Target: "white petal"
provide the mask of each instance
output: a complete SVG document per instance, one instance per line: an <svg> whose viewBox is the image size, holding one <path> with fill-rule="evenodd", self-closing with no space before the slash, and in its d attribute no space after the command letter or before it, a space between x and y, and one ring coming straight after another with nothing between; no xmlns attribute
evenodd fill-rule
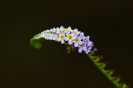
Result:
<svg viewBox="0 0 133 88"><path fill-rule="evenodd" d="M68 37L66 37L65 40L66 42L68 39Z"/></svg>
<svg viewBox="0 0 133 88"><path fill-rule="evenodd" d="M62 39L61 44L64 44L64 40L63 41Z"/></svg>
<svg viewBox="0 0 133 88"><path fill-rule="evenodd" d="M79 41L80 46L83 42L81 41Z"/></svg>
<svg viewBox="0 0 133 88"><path fill-rule="evenodd" d="M72 43L73 42L69 40L68 42L71 46Z"/></svg>
<svg viewBox="0 0 133 88"><path fill-rule="evenodd" d="M78 43L74 43L74 46L77 47L78 47Z"/></svg>

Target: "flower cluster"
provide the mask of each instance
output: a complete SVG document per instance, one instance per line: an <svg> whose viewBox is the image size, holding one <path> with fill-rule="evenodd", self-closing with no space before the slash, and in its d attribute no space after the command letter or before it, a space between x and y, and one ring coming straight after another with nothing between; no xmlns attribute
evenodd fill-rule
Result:
<svg viewBox="0 0 133 88"><path fill-rule="evenodd" d="M84 33L80 31L77 30L79 29L76 29L72 30L70 26L68 28L64 28L62 25L59 29L59 27L48 30L46 30L40 33L40 36L36 39L43 38L44 38L48 40L54 40L58 42L61 42L61 44L65 44L66 41L68 42L67 44L71 45L74 45L74 47L78 48L78 52L81 53L82 53L83 50L87 55L89 51L93 52L97 50L96 48L94 51L91 51L92 47L94 46L92 41L89 40L90 36L84 36Z"/></svg>

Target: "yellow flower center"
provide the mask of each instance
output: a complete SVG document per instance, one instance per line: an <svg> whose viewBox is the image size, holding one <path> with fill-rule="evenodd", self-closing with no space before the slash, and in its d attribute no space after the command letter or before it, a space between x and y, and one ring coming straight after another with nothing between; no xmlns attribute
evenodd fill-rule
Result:
<svg viewBox="0 0 133 88"><path fill-rule="evenodd" d="M64 30L67 32L70 32L70 30L68 29Z"/></svg>
<svg viewBox="0 0 133 88"><path fill-rule="evenodd" d="M76 43L79 42L79 39L77 38L75 39Z"/></svg>
<svg viewBox="0 0 133 88"><path fill-rule="evenodd" d="M81 47L84 47L84 44L82 44Z"/></svg>
<svg viewBox="0 0 133 88"><path fill-rule="evenodd" d="M59 32L62 32L62 30L59 30Z"/></svg>
<svg viewBox="0 0 133 88"><path fill-rule="evenodd" d="M76 31L72 31L76 34L78 33Z"/></svg>
<svg viewBox="0 0 133 88"><path fill-rule="evenodd" d="M64 35L61 35L60 38L62 41L64 39Z"/></svg>
<svg viewBox="0 0 133 88"><path fill-rule="evenodd" d="M70 40L72 40L72 35L69 35L68 38Z"/></svg>

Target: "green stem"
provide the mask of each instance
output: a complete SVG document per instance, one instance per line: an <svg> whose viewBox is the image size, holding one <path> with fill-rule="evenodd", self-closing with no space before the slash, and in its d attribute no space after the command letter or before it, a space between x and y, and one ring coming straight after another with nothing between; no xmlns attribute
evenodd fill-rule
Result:
<svg viewBox="0 0 133 88"><path fill-rule="evenodd" d="M106 64L104 63L97 63L100 61L100 57L96 58L96 56L91 56L94 55L90 52L87 54L88 56L92 61L99 69L113 84L118 88L127 88L127 85L126 84L122 84L118 83L120 80L120 78L118 78L112 77L113 71L106 70L104 69L106 66Z"/></svg>

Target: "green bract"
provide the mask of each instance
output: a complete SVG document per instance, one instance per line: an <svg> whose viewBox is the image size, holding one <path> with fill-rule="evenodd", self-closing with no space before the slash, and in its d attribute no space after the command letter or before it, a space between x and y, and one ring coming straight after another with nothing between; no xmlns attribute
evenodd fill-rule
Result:
<svg viewBox="0 0 133 88"><path fill-rule="evenodd" d="M39 49L41 48L41 43L39 42L43 41L46 41L48 39L42 38L37 39L38 37L38 36L42 35L40 34L37 35L35 35L30 41L30 43L34 48Z"/></svg>

